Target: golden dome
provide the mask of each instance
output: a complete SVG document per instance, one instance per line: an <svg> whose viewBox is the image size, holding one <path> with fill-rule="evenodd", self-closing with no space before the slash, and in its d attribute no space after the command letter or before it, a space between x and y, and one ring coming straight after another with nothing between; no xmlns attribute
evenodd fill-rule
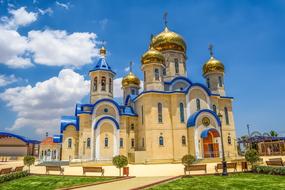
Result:
<svg viewBox="0 0 285 190"><path fill-rule="evenodd" d="M211 57L204 65L203 68L203 74L205 75L211 72L224 72L224 66L221 61L220 61L216 59L212 56Z"/></svg>
<svg viewBox="0 0 285 190"><path fill-rule="evenodd" d="M160 63L164 64L164 56L158 51L154 49L152 45L151 45L150 49L145 53L143 55L141 59L142 64L155 63Z"/></svg>
<svg viewBox="0 0 285 190"><path fill-rule="evenodd" d="M129 72L129 74L124 77L123 76L122 82L122 86L125 87L126 87L132 84L135 85L140 86L140 81L138 77L136 76L131 72Z"/></svg>
<svg viewBox="0 0 285 190"><path fill-rule="evenodd" d="M105 56L106 54L106 50L104 46L102 46L99 51L101 56Z"/></svg>
<svg viewBox="0 0 285 190"><path fill-rule="evenodd" d="M186 44L183 38L183 37L176 33L171 31L166 27L165 27L164 31L160 33L154 37L152 43L154 48L159 51L168 50L175 50L179 51L186 52Z"/></svg>

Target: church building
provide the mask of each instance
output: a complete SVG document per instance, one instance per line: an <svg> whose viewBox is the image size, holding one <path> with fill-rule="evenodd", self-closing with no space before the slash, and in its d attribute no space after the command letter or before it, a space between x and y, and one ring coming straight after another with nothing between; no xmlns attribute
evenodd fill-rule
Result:
<svg viewBox="0 0 285 190"><path fill-rule="evenodd" d="M193 155L198 159L205 159L218 158L222 156L222 151L221 141L223 141L226 158L233 158L237 156L235 125L232 106L233 98L226 95L226 90L224 82L224 75L225 71L223 63L214 57L211 46L209 59L201 70L206 84L197 83L188 78L186 69L187 57L186 53L187 45L183 37L169 29L166 25L162 32L152 37L150 44L146 45L148 48L141 58L141 70L143 74L143 89L140 89L141 81L130 68L130 72L122 79L123 104L116 102L113 97L113 81L116 75L107 60L105 47L100 48L100 59L89 72L90 81L90 102L85 104L76 104L74 116L62 116L60 127L60 135L55 137L56 142L61 144L61 160L102 161L109 161L116 155L124 155L128 157L130 163L168 163L179 162L184 155L189 154Z"/></svg>

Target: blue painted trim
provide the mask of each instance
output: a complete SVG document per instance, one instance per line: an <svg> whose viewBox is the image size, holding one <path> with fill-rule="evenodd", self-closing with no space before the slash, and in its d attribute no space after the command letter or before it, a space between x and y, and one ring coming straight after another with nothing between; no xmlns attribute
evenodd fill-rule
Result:
<svg viewBox="0 0 285 190"><path fill-rule="evenodd" d="M94 128L95 129L97 129L98 126L101 121L106 120L110 120L114 122L116 126L117 129L120 129L119 124L113 117L109 116L105 116L101 118L95 123Z"/></svg>
<svg viewBox="0 0 285 190"><path fill-rule="evenodd" d="M220 137L220 135L219 131L213 128L207 128L209 129L205 129L201 134L201 138L207 138L209 134L210 131L216 131L219 135Z"/></svg>
<svg viewBox="0 0 285 190"><path fill-rule="evenodd" d="M109 102L113 104L117 107L119 115L121 115L120 109L120 105L118 103L111 99L105 98L103 99L99 99L101 100L96 101L91 112L92 115L93 113L95 108L99 103L104 102Z"/></svg>
<svg viewBox="0 0 285 190"><path fill-rule="evenodd" d="M211 110L207 109L203 109L201 110L196 112L188 118L187 124L187 128L192 127L194 127L195 126L197 117L202 113L207 112L205 113L209 113L214 116L214 117L218 124L218 126L221 126L221 122L219 118L215 112Z"/></svg>
<svg viewBox="0 0 285 190"><path fill-rule="evenodd" d="M211 96L212 95L210 90L204 85L200 83L193 83L192 85L188 87L185 91L185 94L189 92L192 87L200 87L204 89L208 95L209 96Z"/></svg>
<svg viewBox="0 0 285 190"><path fill-rule="evenodd" d="M175 82L179 80L181 80L185 81L190 85L192 85L192 81L186 77L182 76L179 76L175 78L170 81L163 82L166 83L164 84L171 85Z"/></svg>
<svg viewBox="0 0 285 190"><path fill-rule="evenodd" d="M40 141L27 139L27 138L22 136L6 132L0 132L0 135L12 137L19 139L25 142L25 143L40 144Z"/></svg>
<svg viewBox="0 0 285 190"><path fill-rule="evenodd" d="M127 105L129 100L135 101L133 100L139 95L133 95L129 94L126 98L124 104L125 105Z"/></svg>
<svg viewBox="0 0 285 190"><path fill-rule="evenodd" d="M75 127L76 131L79 131L79 118L76 116L62 116L61 119L60 131L62 134L64 130L65 130L67 126L71 125Z"/></svg>
<svg viewBox="0 0 285 190"><path fill-rule="evenodd" d="M61 134L59 135L54 135L53 138L53 142L56 143L62 143L62 141L63 135Z"/></svg>

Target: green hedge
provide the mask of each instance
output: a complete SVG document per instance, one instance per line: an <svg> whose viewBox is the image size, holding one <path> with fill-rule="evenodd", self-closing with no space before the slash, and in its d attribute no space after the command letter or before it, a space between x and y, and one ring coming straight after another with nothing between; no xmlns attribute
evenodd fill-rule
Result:
<svg viewBox="0 0 285 190"><path fill-rule="evenodd" d="M20 172L14 172L9 174L1 175L0 178L0 183L1 183L12 180L24 177L29 175L28 171L22 171Z"/></svg>
<svg viewBox="0 0 285 190"><path fill-rule="evenodd" d="M285 167L280 167L264 166L255 166L255 169L254 167L253 172L258 173L266 174L277 175L285 175Z"/></svg>

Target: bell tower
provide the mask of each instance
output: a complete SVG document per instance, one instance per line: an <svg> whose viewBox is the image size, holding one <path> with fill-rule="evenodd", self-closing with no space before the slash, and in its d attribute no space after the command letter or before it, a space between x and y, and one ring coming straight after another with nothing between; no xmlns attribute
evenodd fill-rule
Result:
<svg viewBox="0 0 285 190"><path fill-rule="evenodd" d="M106 50L104 46L102 46L99 51L100 53L100 57L97 63L93 69L89 71L90 81L90 103L94 104L97 100L104 98L113 98L113 80L116 74L115 73L111 68L107 62L105 58L106 58Z"/></svg>

